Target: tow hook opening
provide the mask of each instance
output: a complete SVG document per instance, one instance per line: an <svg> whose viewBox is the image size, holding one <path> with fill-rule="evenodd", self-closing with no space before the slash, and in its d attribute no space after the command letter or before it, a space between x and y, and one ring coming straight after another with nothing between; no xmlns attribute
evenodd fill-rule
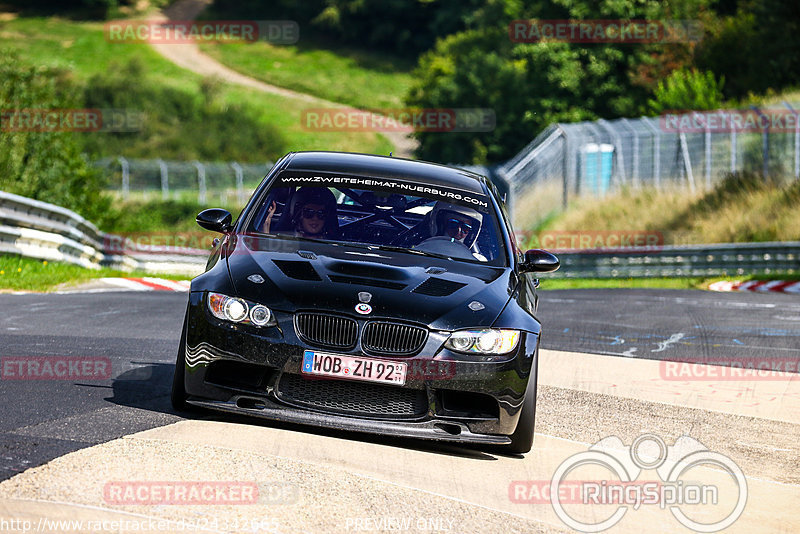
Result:
<svg viewBox="0 0 800 534"><path fill-rule="evenodd" d="M266 404L262 401L258 399L243 397L237 398L236 404L238 408L249 409L253 409L262 410L266 408Z"/></svg>
<svg viewBox="0 0 800 534"><path fill-rule="evenodd" d="M461 427L455 424L439 423L434 423L434 427L438 430L443 431L451 435L461 435Z"/></svg>

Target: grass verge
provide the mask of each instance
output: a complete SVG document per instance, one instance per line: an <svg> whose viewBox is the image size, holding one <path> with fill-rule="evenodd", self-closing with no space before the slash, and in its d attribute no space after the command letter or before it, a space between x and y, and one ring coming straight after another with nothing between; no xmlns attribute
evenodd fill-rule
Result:
<svg viewBox="0 0 800 534"><path fill-rule="evenodd" d="M221 63L243 74L274 85L360 108L398 108L403 106L403 98L410 87L412 79L410 72L413 65L392 57L343 48L331 49L316 48L312 45L277 46L264 42L248 43L210 43L201 45L201 50Z"/></svg>
<svg viewBox="0 0 800 534"><path fill-rule="evenodd" d="M654 188L625 189L616 194L600 198L585 197L574 202L565 212L549 217L543 215L535 225L528 221L529 230L527 245L535 249L541 232L565 232L569 235L588 234L594 235L599 232L656 232L663 236L663 245L781 241L800 241L800 181L777 176L766 179L754 172L740 172L726 175L714 188L693 195L682 189L670 189L659 191Z"/></svg>
<svg viewBox="0 0 800 534"><path fill-rule="evenodd" d="M721 281L738 281L743 282L753 280L800 280L800 275L750 275L746 276L730 277L696 278L626 278L604 279L588 279L540 278L541 283L540 290L581 289L633 289L637 288L660 289L691 289L708 290L710 284Z"/></svg>
<svg viewBox="0 0 800 534"><path fill-rule="evenodd" d="M190 276L158 274L137 272L126 272L104 268L97 270L84 268L80 266L66 263L44 261L12 255L0 255L0 290L48 292L52 291L63 284L73 285L99 278L108 277L150 277L165 278L173 280L187 280Z"/></svg>
<svg viewBox="0 0 800 534"><path fill-rule="evenodd" d="M0 22L0 49L8 48L17 51L21 59L33 64L61 68L69 71L76 81L86 83L94 76L113 70L112 65L129 63L133 60L145 66L148 83L182 95L185 101L207 100L209 88L213 88L216 104L221 108L239 108L256 124L277 128L281 135L287 150L337 150L368 153L387 154L394 146L382 135L371 132L323 132L304 129L301 123L301 113L310 106L301 100L269 94L219 81L211 82L201 76L178 67L160 55L146 43L111 43L105 38L102 22L77 22L55 17L18 17ZM146 139L129 143L130 147L112 141L115 136L107 136L111 152L98 154L97 157L123 155L129 157L140 157L151 153L157 147L162 158L189 159L195 156L181 144L180 136L175 136L164 129L186 127L174 119L170 125L158 120L158 130ZM263 162L273 155L255 152L250 161ZM119 104L113 107L126 107L122 95ZM229 114L231 122L237 117ZM102 147L102 139L96 143Z"/></svg>

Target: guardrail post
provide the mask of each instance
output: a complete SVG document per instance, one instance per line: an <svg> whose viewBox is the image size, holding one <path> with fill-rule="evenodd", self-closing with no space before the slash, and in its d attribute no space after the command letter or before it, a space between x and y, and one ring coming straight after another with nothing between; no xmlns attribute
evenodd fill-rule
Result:
<svg viewBox="0 0 800 534"><path fill-rule="evenodd" d="M162 199L167 201L169 197L168 172L168 168L166 164L163 160L159 158L158 162L160 170L161 179Z"/></svg>
<svg viewBox="0 0 800 534"><path fill-rule="evenodd" d="M125 157L119 156L117 159L121 166L122 178L122 194L124 199L128 199L129 195L130 186L129 181L130 181L129 170L129 163Z"/></svg>
<svg viewBox="0 0 800 534"><path fill-rule="evenodd" d="M238 202L241 205L243 205L245 201L244 189L243 184L243 170L241 166L238 162L234 162L230 164L234 170L236 178L236 186Z"/></svg>
<svg viewBox="0 0 800 534"><path fill-rule="evenodd" d="M207 196L205 168L203 164L198 161L194 161L193 164L197 170L197 176L199 189L198 192L198 203L202 204L206 203Z"/></svg>

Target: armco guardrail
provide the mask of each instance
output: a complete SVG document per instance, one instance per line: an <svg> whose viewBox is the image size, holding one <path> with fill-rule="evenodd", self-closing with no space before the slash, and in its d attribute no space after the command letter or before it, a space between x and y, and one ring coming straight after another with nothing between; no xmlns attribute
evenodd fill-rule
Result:
<svg viewBox="0 0 800 534"><path fill-rule="evenodd" d="M208 254L206 250L172 247L155 247L151 250L141 246L133 253L120 253L120 247L115 247L123 238L101 232L93 224L74 212L59 206L0 191L0 253L18 254L27 257L45 260L67 262L88 268L111 267L127 271L134 270L178 274L200 274L204 269Z"/></svg>
<svg viewBox="0 0 800 534"><path fill-rule="evenodd" d="M65 208L0 191L0 253L11 253L39 259L68 262L90 268L105 266L126 270L167 273L198 274L202 272L208 255L208 250L178 247L135 247L133 253L128 253L122 237L100 232L91 222ZM800 274L800 242L768 242L728 244L672 246L638 249L633 247L611 253L599 251L557 252L563 267L548 278L620 278L736 276L754 274Z"/></svg>
<svg viewBox="0 0 800 534"><path fill-rule="evenodd" d="M657 250L631 248L611 253L589 251L556 253L561 261L562 269L546 277L559 278L625 278L739 276L751 274L800 274L800 242L765 242L756 243L668 246L661 247Z"/></svg>

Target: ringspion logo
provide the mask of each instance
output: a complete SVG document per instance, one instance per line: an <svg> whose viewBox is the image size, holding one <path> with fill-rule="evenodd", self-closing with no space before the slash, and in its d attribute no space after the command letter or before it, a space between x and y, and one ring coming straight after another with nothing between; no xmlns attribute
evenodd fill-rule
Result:
<svg viewBox="0 0 800 534"><path fill-rule="evenodd" d="M643 506L653 506L669 510L678 523L696 532L717 532L731 526L743 513L748 497L747 481L740 467L729 457L710 450L699 441L688 436L681 436L669 447L662 438L653 434L642 434L627 447L619 437L612 436L595 443L588 450L572 455L560 464L552 477L548 497L557 516L569 527L579 532L601 532L617 525L630 510L638 510ZM518 480L508 489L513 499L526 495ZM655 471L659 480L639 480L644 471ZM602 478L595 476L599 473L605 473Z"/></svg>

